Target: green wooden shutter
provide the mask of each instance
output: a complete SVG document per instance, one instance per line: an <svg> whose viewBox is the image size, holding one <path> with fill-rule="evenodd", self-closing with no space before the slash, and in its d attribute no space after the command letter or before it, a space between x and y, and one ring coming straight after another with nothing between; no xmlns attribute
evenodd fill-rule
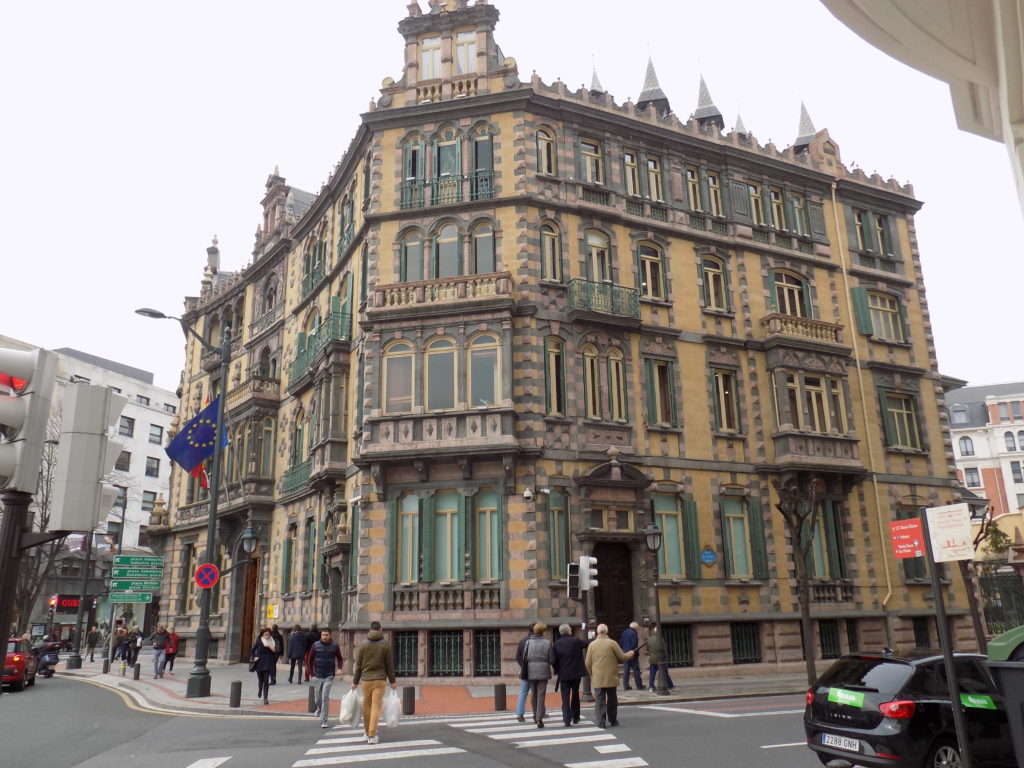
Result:
<svg viewBox="0 0 1024 768"><path fill-rule="evenodd" d="M774 271L769 271L766 281L770 296L770 301L771 311L777 313L780 311L778 303L778 298L776 284L776 275Z"/></svg>
<svg viewBox="0 0 1024 768"><path fill-rule="evenodd" d="M464 236L462 232L457 233L457 256L456 273L459 277L464 274L464 263L465 259L464 248Z"/></svg>
<svg viewBox="0 0 1024 768"><path fill-rule="evenodd" d="M754 578L759 579L764 579L768 578L767 544L766 539L762 505L758 502L751 501L747 503L749 528L751 540L751 547L752 567Z"/></svg>
<svg viewBox="0 0 1024 768"><path fill-rule="evenodd" d="M886 253L890 255L897 260L902 260L900 244L898 221L895 217L887 216L885 219L885 230L887 242L886 244L887 248Z"/></svg>
<svg viewBox="0 0 1024 768"><path fill-rule="evenodd" d="M399 546L398 535L399 499L393 499L388 502L387 535L387 549L386 577L391 584L399 581L399 575L397 569L397 551Z"/></svg>
<svg viewBox="0 0 1024 768"><path fill-rule="evenodd" d="M475 170L480 171L489 171L493 170L493 138L489 135L482 139L478 138L475 142Z"/></svg>
<svg viewBox="0 0 1024 768"><path fill-rule="evenodd" d="M881 253L884 245L877 242L877 235L875 227L875 212L864 211L862 217L868 219L864 223L863 229L864 233L865 248L870 251L877 253Z"/></svg>
<svg viewBox="0 0 1024 768"><path fill-rule="evenodd" d="M885 392L879 392L879 398L880 406L882 411L885 439L886 445L893 446L896 442L896 431L895 424L888 406L887 395Z"/></svg>
<svg viewBox="0 0 1024 768"><path fill-rule="evenodd" d="M712 402L715 429L720 429L722 426L722 417L720 405L718 400L717 373L716 369L710 369L709 386L709 392Z"/></svg>
<svg viewBox="0 0 1024 768"><path fill-rule="evenodd" d="M467 576L465 571L466 534L466 497L459 492L457 499L457 507L458 511L456 516L457 524L456 541L451 543L454 550L452 556L458 565L458 569L453 572L453 577L458 581L463 581L468 578L472 579L472 575Z"/></svg>
<svg viewBox="0 0 1024 768"><path fill-rule="evenodd" d="M855 286L850 289L851 296L851 300L854 311L857 329L861 334L873 335L873 328L868 301L867 290L864 286Z"/></svg>
<svg viewBox="0 0 1024 768"><path fill-rule="evenodd" d="M904 341L909 342L911 341L911 330L906 315L906 311L903 300L900 298L896 298L898 310L898 317L902 330L902 337Z"/></svg>
<svg viewBox="0 0 1024 768"><path fill-rule="evenodd" d="M668 405L671 426L677 426L676 391L676 378L674 368L674 363L669 362L667 367L671 388L670 399Z"/></svg>
<svg viewBox="0 0 1024 768"><path fill-rule="evenodd" d="M731 199L732 214L734 219L739 222L748 224L752 224L752 215L750 205L750 200L747 185L741 182L730 180L729 185L730 194L727 196Z"/></svg>
<svg viewBox="0 0 1024 768"><path fill-rule="evenodd" d="M827 243L827 229L824 214L823 207L821 203L806 201L806 209L811 236L814 241L823 243Z"/></svg>
<svg viewBox="0 0 1024 768"><path fill-rule="evenodd" d="M291 579L293 550L293 544L292 539L287 533L283 543L281 579L281 592L286 593L291 593Z"/></svg>
<svg viewBox="0 0 1024 768"><path fill-rule="evenodd" d="M644 360L646 377L646 390L647 400L648 424L659 424L658 415L656 411L655 384L654 375L654 365L652 359L648 358Z"/></svg>
<svg viewBox="0 0 1024 768"><path fill-rule="evenodd" d="M855 215L855 211L850 205L844 205L844 211L847 229L848 241L849 247L852 252L860 252L860 245L857 236L857 227ZM868 242L865 239L865 248ZM863 219L863 211L862 213L862 221Z"/></svg>
<svg viewBox="0 0 1024 768"><path fill-rule="evenodd" d="M586 174L583 156L581 146L581 139L577 136L574 143L574 150L577 172L577 180L582 181L586 181Z"/></svg>
<svg viewBox="0 0 1024 768"><path fill-rule="evenodd" d="M721 532L723 556L726 578L731 578L733 571L733 560L732 545L726 511L724 503L720 501L718 505L719 509L719 520Z"/></svg>
<svg viewBox="0 0 1024 768"><path fill-rule="evenodd" d="M767 227L772 225L771 198L771 188L763 184L757 184L760 194L760 202L762 210L762 219Z"/></svg>
<svg viewBox="0 0 1024 768"><path fill-rule="evenodd" d="M796 216L796 212L788 188L783 187L782 191L784 208L785 221L783 226L790 231L797 232L801 231L801 227L797 225Z"/></svg>
<svg viewBox="0 0 1024 768"><path fill-rule="evenodd" d="M306 342L307 338L305 332L299 332L296 337L296 351L297 355L301 354L305 350L306 346Z"/></svg>
<svg viewBox="0 0 1024 768"><path fill-rule="evenodd" d="M825 527L829 556L829 569L831 578L844 578L846 574L844 551L841 540L842 532L840 517L841 509L838 503L826 499L824 508L825 516Z"/></svg>
<svg viewBox="0 0 1024 768"><path fill-rule="evenodd" d="M353 586L357 584L358 578L359 541L360 525L360 504L357 502L352 505L350 515L350 540L349 563L349 585ZM393 541L388 544L393 553Z"/></svg>
<svg viewBox="0 0 1024 768"><path fill-rule="evenodd" d="M345 291L340 303L338 310L341 316L340 321L340 336L341 340L349 340L351 337L351 315L352 293L352 281L350 272L349 279L345 281Z"/></svg>
<svg viewBox="0 0 1024 768"><path fill-rule="evenodd" d="M650 191L647 176L646 157L646 153L638 151L636 158L637 163L638 183L639 187L638 191L641 197L653 199L653 196Z"/></svg>
<svg viewBox="0 0 1024 768"><path fill-rule="evenodd" d="M802 285L802 294L805 317L810 318L814 318L814 308L812 304L811 297L812 287L810 282L805 279L801 279Z"/></svg>
<svg viewBox="0 0 1024 768"><path fill-rule="evenodd" d="M702 211L710 213L711 209L710 194L706 169L702 166L698 166L698 176L699 200ZM684 182L685 180L685 166L684 168Z"/></svg>
<svg viewBox="0 0 1024 768"><path fill-rule="evenodd" d="M720 260L722 269L723 287L723 293L725 304L725 308L728 312L732 310L731 288L728 265L724 258Z"/></svg>
<svg viewBox="0 0 1024 768"><path fill-rule="evenodd" d="M462 151L462 144L463 140L461 136L456 136L455 141L455 156L454 161L455 163L454 174L457 179L463 175Z"/></svg>
<svg viewBox="0 0 1024 768"><path fill-rule="evenodd" d="M434 581L435 565L435 550L434 533L435 529L434 510L434 502L433 498L420 499L420 506L422 565L420 580L426 582Z"/></svg>
<svg viewBox="0 0 1024 768"><path fill-rule="evenodd" d="M700 579L701 571L697 505L695 501L688 499L684 499L682 505L685 554L685 574L688 579Z"/></svg>

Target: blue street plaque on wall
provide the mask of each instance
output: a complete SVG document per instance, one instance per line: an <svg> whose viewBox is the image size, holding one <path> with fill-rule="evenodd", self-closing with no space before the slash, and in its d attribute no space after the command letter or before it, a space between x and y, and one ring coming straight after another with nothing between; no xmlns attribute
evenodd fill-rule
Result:
<svg viewBox="0 0 1024 768"><path fill-rule="evenodd" d="M718 557L717 553L709 546L705 545L700 554L700 558L703 565L707 566L711 566L717 563Z"/></svg>

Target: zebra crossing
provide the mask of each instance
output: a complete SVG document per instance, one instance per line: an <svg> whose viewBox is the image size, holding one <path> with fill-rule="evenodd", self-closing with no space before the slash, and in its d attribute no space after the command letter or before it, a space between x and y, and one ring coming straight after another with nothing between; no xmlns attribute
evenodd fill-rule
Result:
<svg viewBox="0 0 1024 768"><path fill-rule="evenodd" d="M317 768L321 766L345 765L396 760L423 759L436 756L464 753L464 749L447 746L434 739L407 739L375 744L368 744L364 735L336 736L332 735L317 741L315 746L306 751L304 758L293 763L291 768ZM338 732L352 734L352 729L345 727L335 727L331 734Z"/></svg>

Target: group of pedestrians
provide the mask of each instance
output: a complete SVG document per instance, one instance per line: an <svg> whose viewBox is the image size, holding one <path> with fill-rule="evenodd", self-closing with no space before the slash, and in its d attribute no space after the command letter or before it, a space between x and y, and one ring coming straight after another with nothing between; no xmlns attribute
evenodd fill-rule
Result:
<svg viewBox="0 0 1024 768"><path fill-rule="evenodd" d="M150 637L148 641L153 650L153 665L154 679L163 678L165 673L173 676L173 666L180 644L180 639L173 626L166 628L162 625L158 625L156 630Z"/></svg>

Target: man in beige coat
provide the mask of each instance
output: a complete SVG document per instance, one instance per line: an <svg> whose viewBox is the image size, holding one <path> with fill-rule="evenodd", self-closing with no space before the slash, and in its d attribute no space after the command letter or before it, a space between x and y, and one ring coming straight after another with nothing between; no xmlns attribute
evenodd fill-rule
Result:
<svg viewBox="0 0 1024 768"><path fill-rule="evenodd" d="M608 628L606 624L599 624L597 628L597 636L588 647L585 661L595 698L595 717L598 727L605 728L606 724L617 727L617 689L619 677L618 671L619 663L634 658L635 651L623 652L618 644L608 636Z"/></svg>

